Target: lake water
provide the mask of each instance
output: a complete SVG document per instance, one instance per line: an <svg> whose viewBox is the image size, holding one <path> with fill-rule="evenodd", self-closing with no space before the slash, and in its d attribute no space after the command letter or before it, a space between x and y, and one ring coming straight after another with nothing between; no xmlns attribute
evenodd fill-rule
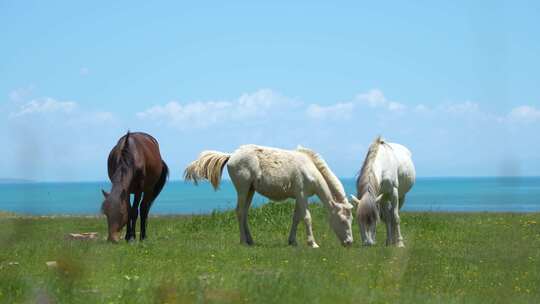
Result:
<svg viewBox="0 0 540 304"><path fill-rule="evenodd" d="M458 211L462 212L485 211L540 212L540 177L506 177L502 178L490 177L488 178L418 178L415 185L407 197L403 210L412 211ZM0 184L0 210L26 214L44 215L49 214L98 214L102 199L100 188L110 190L109 182L82 182L80 183L38 183ZM206 213L216 210L234 209L236 202L236 193L230 181L224 181L216 193L207 182L197 186L179 181L169 181L152 207L151 214L195 214ZM355 180L351 178L341 179L348 194L355 194ZM268 200L258 194L254 199L254 205L260 205ZM313 196L312 201L318 200Z"/></svg>

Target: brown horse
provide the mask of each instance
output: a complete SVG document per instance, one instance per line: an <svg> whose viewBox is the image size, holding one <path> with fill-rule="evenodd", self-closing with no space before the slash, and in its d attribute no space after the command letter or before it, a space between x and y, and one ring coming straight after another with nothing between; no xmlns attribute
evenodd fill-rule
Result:
<svg viewBox="0 0 540 304"><path fill-rule="evenodd" d="M102 190L105 199L102 204L102 211L106 215L108 224L108 241L118 242L121 229L127 224L127 228L125 238L127 242L135 239L135 228L140 206L141 221L140 228L140 240L146 239L146 226L147 218L151 205L162 189L168 176L168 167L161 157L157 140L145 133L128 133L122 137L111 151L108 158L108 175L112 183L111 193ZM130 202L130 194L134 194L134 200L132 206Z"/></svg>

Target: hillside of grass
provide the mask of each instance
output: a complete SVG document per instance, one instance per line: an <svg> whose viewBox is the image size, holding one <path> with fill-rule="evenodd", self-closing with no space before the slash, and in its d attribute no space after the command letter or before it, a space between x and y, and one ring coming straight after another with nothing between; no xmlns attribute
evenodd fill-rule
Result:
<svg viewBox="0 0 540 304"><path fill-rule="evenodd" d="M250 226L256 245L250 248L239 244L238 228L234 212L222 212L198 216L164 216L149 218L148 238L145 242L110 244L103 240L106 233L106 219L99 217L24 217L0 212L0 303L9 303L165 303L460 303L540 303L540 214L458 213L402 213L402 230L407 248L385 248L383 224L378 227L378 245L368 249L360 246L358 228L354 223L355 241L353 248L342 248L327 223L325 210L318 204L311 205L315 237L321 248L312 250L305 245L304 226L299 227L299 247L288 247L287 240L293 209L291 203L271 203L250 210ZM97 231L100 235L98 240L82 241L65 239L68 233ZM57 266L46 266L54 260Z"/></svg>

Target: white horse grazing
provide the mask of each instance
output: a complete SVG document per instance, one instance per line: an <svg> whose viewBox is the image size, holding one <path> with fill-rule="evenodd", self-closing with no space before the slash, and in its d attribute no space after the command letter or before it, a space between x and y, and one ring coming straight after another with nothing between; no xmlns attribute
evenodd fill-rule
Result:
<svg viewBox="0 0 540 304"><path fill-rule="evenodd" d="M387 143L379 136L370 146L357 181L357 192L358 198L352 196L352 200L358 205L357 214L363 244L368 246L375 244L376 226L380 214L382 219L386 224L387 237L385 245L395 245L399 247L404 247L403 240L400 229L399 209L403 206L406 194L412 187L415 181L415 171L410 152L406 147L395 143Z"/></svg>
<svg viewBox="0 0 540 304"><path fill-rule="evenodd" d="M299 148L295 150L285 150L253 145L244 145L231 154L227 154L214 151L205 151L200 154L199 158L187 167L184 173L185 180L192 180L196 184L199 179L208 179L216 190L219 185L223 168L226 162L229 174L237 192L237 205L236 210L240 231L240 240L242 244L253 245L253 240L248 225L248 211L255 191L272 200L280 201L289 198L297 199L289 237L289 245L297 245L296 232L299 221L303 219L306 227L307 241L308 245L314 248L319 247L313 236L310 212L307 208L308 204L308 198L313 195L317 195L330 211L330 224L339 239L344 246L352 245L353 238L351 229L352 217L352 205L348 202L343 186L324 161L317 153L305 148Z"/></svg>

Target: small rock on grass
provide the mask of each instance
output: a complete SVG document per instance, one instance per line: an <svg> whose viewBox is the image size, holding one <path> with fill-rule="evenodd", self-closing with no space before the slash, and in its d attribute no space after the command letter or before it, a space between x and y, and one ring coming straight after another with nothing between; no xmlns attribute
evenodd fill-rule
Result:
<svg viewBox="0 0 540 304"><path fill-rule="evenodd" d="M98 233L96 232L86 232L84 233L69 233L67 237L68 239L75 240L96 240L98 236Z"/></svg>
<svg viewBox="0 0 540 304"><path fill-rule="evenodd" d="M58 265L56 261L47 261L46 264L48 268L56 268Z"/></svg>

